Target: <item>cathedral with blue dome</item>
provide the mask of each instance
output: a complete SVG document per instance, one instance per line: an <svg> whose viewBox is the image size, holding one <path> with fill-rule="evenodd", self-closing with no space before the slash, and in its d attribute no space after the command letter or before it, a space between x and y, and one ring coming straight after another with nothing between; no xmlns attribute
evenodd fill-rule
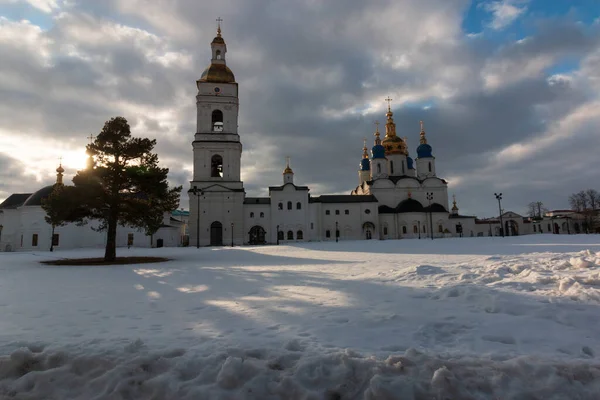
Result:
<svg viewBox="0 0 600 400"><path fill-rule="evenodd" d="M344 195L311 195L309 187L296 184L289 158L282 172L282 184L268 187L268 197L247 197L241 176L242 138L238 132L239 99L238 95L239 85L232 70L226 64L227 47L219 26L211 45L211 60L196 82L196 127L192 143L193 174L187 194L189 199L189 217L185 220L166 214L161 227L154 238L129 227L118 227L117 246L173 246L178 245L215 246L315 241L411 239L462 236L498 236L502 225L505 232L518 234L558 232L557 221L533 224L518 214L507 212L498 219L477 220L474 216L460 215L455 198L450 208L447 181L437 175L433 148L428 142L423 121L420 125L419 144L412 159L407 138L398 137L391 107L392 100L388 97L384 136L379 129L379 122L375 126L373 145L369 151L365 140L358 168L358 185ZM15 193L0 203L0 251L27 250L42 248L69 248L102 246L105 237L94 230L93 226L78 226L74 224L53 228L46 222L42 202L51 192L54 186L50 184L33 193ZM57 184L62 184L62 166L57 169Z"/></svg>
<svg viewBox="0 0 600 400"><path fill-rule="evenodd" d="M475 230L475 217L459 215L456 200L450 210L446 180L437 176L432 146L428 142L422 122L415 160L410 156L407 138L398 137L391 107L392 99L388 97L384 137L376 123L373 147L369 150L365 141L358 171L359 179L358 186L345 195L329 195L311 196L309 187L296 184L289 160L282 173L282 184L268 187L269 195L264 197L247 197L241 177L242 140L238 133L239 87L231 70L226 64L227 48L219 27L211 45L212 59L196 83L197 127L192 145L194 164L193 178L188 191L190 210L189 227L190 245L205 246L209 245L270 244L285 242L307 241L389 239L458 236L465 230Z"/></svg>

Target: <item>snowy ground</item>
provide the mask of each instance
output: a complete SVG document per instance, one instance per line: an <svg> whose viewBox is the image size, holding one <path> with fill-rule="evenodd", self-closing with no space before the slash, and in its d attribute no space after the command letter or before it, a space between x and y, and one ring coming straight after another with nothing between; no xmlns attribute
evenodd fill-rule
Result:
<svg viewBox="0 0 600 400"><path fill-rule="evenodd" d="M600 389L600 237L539 235L526 237L317 243L282 246L228 248L120 249L118 255L158 255L173 258L168 263L101 267L60 267L38 264L43 259L100 256L103 250L23 253L0 253L0 399L484 399L599 399Z"/></svg>

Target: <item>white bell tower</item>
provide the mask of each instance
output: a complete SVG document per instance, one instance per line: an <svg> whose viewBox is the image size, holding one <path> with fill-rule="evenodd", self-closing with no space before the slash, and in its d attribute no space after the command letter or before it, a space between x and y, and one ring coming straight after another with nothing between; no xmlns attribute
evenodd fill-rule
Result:
<svg viewBox="0 0 600 400"><path fill-rule="evenodd" d="M211 62L196 83L198 91L196 98L197 110L197 128L192 145L194 161L193 170L193 178L189 192L190 204L190 246L196 246L241 244L243 240L243 210L244 190L241 178L241 162L242 146L238 132L238 113L239 109L238 88L233 72L227 67L225 57L227 50L225 42L221 35L221 19L217 18L217 35L211 43Z"/></svg>

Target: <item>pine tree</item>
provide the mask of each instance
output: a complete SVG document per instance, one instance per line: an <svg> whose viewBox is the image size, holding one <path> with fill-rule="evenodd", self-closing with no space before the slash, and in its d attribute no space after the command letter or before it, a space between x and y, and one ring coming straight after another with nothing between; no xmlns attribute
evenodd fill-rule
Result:
<svg viewBox="0 0 600 400"><path fill-rule="evenodd" d="M55 225L71 222L83 224L90 220L100 221L97 230L107 232L107 236L104 260L109 262L116 260L116 241L117 225L128 226L145 229L146 233L152 235L158 230L164 212L169 212L177 208L182 187L169 188L167 177L169 170L158 166L158 156L152 152L157 140L132 137L128 123L124 117L116 117L106 122L102 130L91 144L87 146L87 153L93 158L94 163L78 173L73 179L74 186L65 186L53 192L43 206Z"/></svg>

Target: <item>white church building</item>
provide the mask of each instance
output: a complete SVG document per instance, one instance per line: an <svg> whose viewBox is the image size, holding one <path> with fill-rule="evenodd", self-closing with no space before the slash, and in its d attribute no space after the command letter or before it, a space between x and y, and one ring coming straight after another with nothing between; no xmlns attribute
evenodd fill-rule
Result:
<svg viewBox="0 0 600 400"><path fill-rule="evenodd" d="M575 233L580 231L580 216L569 214L551 215L541 221L534 221L512 212L504 212L501 217L480 220L473 216L460 216L455 198L450 209L448 194L448 182L437 175L435 158L422 123L415 160L410 155L406 138L398 137L389 98L383 140L377 123L370 153L365 141L358 170L358 185L346 195L329 195L311 196L309 187L295 184L289 159L283 172L281 185L269 186L268 197L246 197L241 175L242 144L238 133L239 89L233 73L226 64L227 48L219 27L211 44L212 60L197 82L197 127L193 143L193 177L188 191L190 211L184 222L178 215L166 213L161 229L150 239L142 230L118 226L117 246L155 247L166 246L218 246L250 244L272 244L284 242L420 238L430 237L519 235L537 233ZM92 230L93 224L82 226L71 224L53 229L44 219L45 213L41 206L43 200L52 192L53 184L32 193L14 193L0 204L0 251L28 250L58 248L102 247L105 243L105 233ZM63 168L57 168L57 183L62 181Z"/></svg>
<svg viewBox="0 0 600 400"><path fill-rule="evenodd" d="M475 217L459 215L456 200L449 210L447 182L437 175L432 147L428 143L422 123L416 160L410 157L406 140L397 136L389 99L383 140L377 126L370 155L365 142L358 172L359 185L347 195L331 195L311 196L308 187L295 184L289 160L283 172L281 185L268 187L269 197L246 197L241 175L242 144L238 133L239 87L232 72L226 64L227 46L218 27L217 34L211 44L212 60L197 82L197 128L193 144L193 178L189 192L190 215L189 220L190 245L208 246L275 243L293 241L349 240L370 239L393 239L427 237L433 233L434 237L456 236L462 233L475 236L480 230Z"/></svg>

